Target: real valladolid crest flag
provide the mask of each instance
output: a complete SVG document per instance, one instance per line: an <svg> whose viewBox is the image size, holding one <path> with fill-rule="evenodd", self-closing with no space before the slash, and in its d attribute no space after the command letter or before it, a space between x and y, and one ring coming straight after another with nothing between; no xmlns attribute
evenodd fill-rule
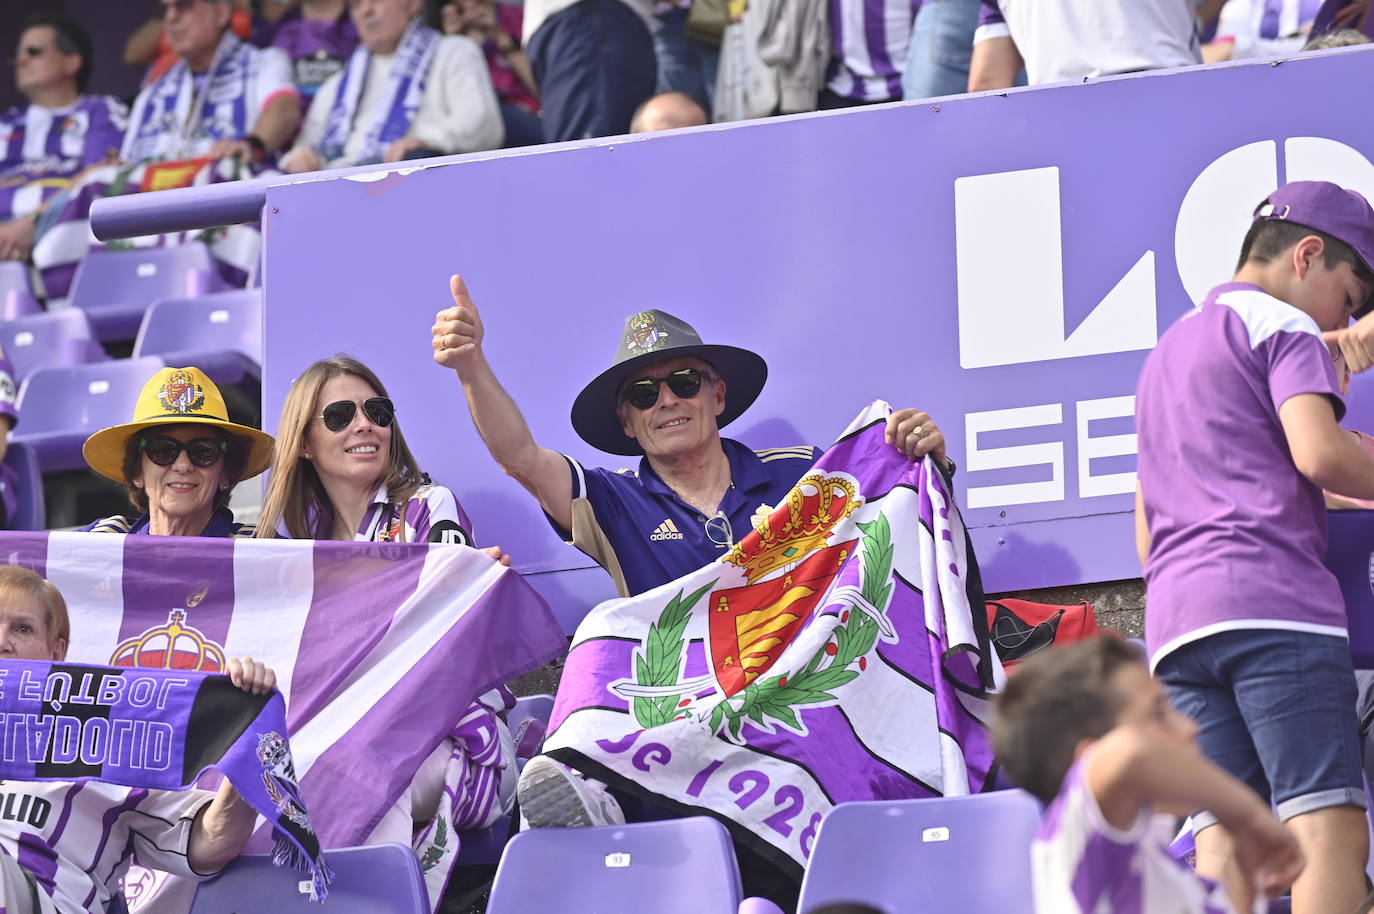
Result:
<svg viewBox="0 0 1374 914"><path fill-rule="evenodd" d="M680 812L713 814L758 852L799 874L823 816L838 802L967 794L985 789L992 775L992 753L983 720L989 691L1000 685L1002 673L980 622L982 597L977 568L947 481L929 459L914 464L883 441L887 404L869 406L772 513L755 517L755 528L715 563L662 587L599 606L578 628L563 674L546 753L597 778Z"/></svg>
<svg viewBox="0 0 1374 914"><path fill-rule="evenodd" d="M549 608L519 575L472 548L442 545L0 532L0 561L32 568L59 587L73 619L69 662L222 673L229 657L249 655L272 666L283 694L295 775L322 848L362 845L406 789L423 761L448 737L481 750L458 763L496 763L488 739L464 739L486 729L473 712L476 697L562 654L567 642ZM426 830L421 853L431 894L437 895L458 849L457 828L480 826L480 807L491 811L490 777L479 776L482 797L454 797L451 823ZM175 910L163 888L166 876L142 870L124 881L134 914L151 895L160 910ZM249 844L250 853L272 850L270 830L264 825Z"/></svg>

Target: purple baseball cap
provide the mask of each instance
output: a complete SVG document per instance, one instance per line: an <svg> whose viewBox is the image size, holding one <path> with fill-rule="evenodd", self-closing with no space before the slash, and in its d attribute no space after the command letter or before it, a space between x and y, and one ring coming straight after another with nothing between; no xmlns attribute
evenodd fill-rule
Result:
<svg viewBox="0 0 1374 914"><path fill-rule="evenodd" d="M1374 210L1363 195L1327 181L1294 181L1280 187L1256 208L1254 215L1256 220L1285 221L1322 232L1350 246L1362 262L1369 273L1374 276ZM1360 317L1374 310L1374 288L1369 297L1355 312L1355 317Z"/></svg>

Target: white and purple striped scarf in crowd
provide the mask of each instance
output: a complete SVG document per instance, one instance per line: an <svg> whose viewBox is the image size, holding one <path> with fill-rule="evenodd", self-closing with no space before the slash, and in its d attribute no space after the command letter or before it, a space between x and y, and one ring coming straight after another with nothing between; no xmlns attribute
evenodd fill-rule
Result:
<svg viewBox="0 0 1374 914"><path fill-rule="evenodd" d="M420 17L415 17L400 40L387 80L384 117L365 126L364 140L354 165L379 162L390 143L405 136L420 105L425 88L425 77L440 38L439 33L423 24ZM358 45L345 67L324 134L317 150L325 161L336 159L343 154L354 125L359 105L371 67L372 55L364 45Z"/></svg>
<svg viewBox="0 0 1374 914"><path fill-rule="evenodd" d="M227 676L181 670L135 669L50 662L9 660L0 669L0 776L2 780L80 782L92 780L145 789L176 791L192 787L212 767L227 777L241 797L265 819L276 837L274 860L311 873L311 899L323 900L330 875L298 785L287 734L285 704L279 691L253 696L232 685Z"/></svg>
<svg viewBox="0 0 1374 914"><path fill-rule="evenodd" d="M251 126L249 118L258 114L248 110L249 88L257 55L257 50L226 29L206 74L198 79L183 59L179 60L137 100L122 154L125 162L173 160L201 155L219 139L236 139L246 134Z"/></svg>
<svg viewBox="0 0 1374 914"><path fill-rule="evenodd" d="M709 814L730 826L737 840L799 878L821 820L838 802L962 795L987 789L994 768L990 742L983 720L989 690L1001 683L1001 666L989 648L977 569L949 484L929 458L915 464L883 441L888 406L878 402L864 411L773 512L721 559L674 582L596 607L578 628L562 676L545 751L554 758L616 787L687 814Z"/></svg>
<svg viewBox="0 0 1374 914"><path fill-rule="evenodd" d="M274 668L283 697L300 786L324 848L361 845L410 785L422 763L450 736L457 736L449 766L480 766L490 751L484 728L495 729L492 710L478 698L564 652L566 641L548 606L517 573L469 547L441 545L0 532L4 561L29 567L51 580L66 597L72 617L71 659L113 665L218 671L230 656L251 655ZM454 777L448 814L454 823L481 819L490 799L489 773L473 772L471 778ZM265 852L271 843L261 829L249 849Z"/></svg>
<svg viewBox="0 0 1374 914"><path fill-rule="evenodd" d="M12 109L0 116L0 222L34 212L44 201L69 185L72 177L83 168L119 152L127 122L127 110L122 102L112 97L87 95L65 108L54 110L32 105Z"/></svg>

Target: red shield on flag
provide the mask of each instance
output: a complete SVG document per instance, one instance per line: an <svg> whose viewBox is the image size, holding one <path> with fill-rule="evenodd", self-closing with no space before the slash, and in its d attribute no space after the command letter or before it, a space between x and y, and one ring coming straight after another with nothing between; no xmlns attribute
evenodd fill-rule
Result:
<svg viewBox="0 0 1374 914"><path fill-rule="evenodd" d="M770 667L790 643L853 551L856 539L818 549L790 571L767 580L741 587L711 592L708 613L711 660L720 688L727 697L743 689Z"/></svg>

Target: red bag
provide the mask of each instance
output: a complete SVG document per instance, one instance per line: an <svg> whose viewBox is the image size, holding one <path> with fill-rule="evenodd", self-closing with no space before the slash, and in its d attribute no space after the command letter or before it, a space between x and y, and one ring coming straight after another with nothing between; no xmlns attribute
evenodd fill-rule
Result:
<svg viewBox="0 0 1374 914"><path fill-rule="evenodd" d="M1099 630L1092 605L1085 601L1072 606L1058 606L1008 598L986 603L990 639L1005 668L1011 668L1028 656L1053 644L1068 644L1094 635Z"/></svg>

